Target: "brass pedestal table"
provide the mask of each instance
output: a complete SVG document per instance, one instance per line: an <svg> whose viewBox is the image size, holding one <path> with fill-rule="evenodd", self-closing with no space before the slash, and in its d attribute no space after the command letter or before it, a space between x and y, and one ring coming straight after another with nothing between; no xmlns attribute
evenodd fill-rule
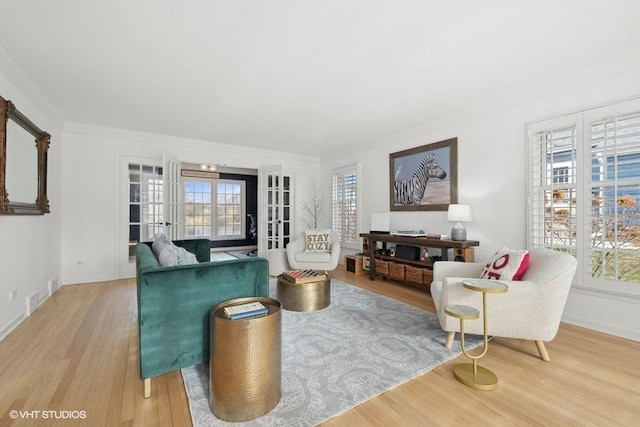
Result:
<svg viewBox="0 0 640 427"><path fill-rule="evenodd" d="M293 311L300 311L305 312L319 310L330 306L330 278L328 275L323 279L306 283L295 283L288 280L282 275L279 275L277 279L277 297L281 304L283 309Z"/></svg>
<svg viewBox="0 0 640 427"><path fill-rule="evenodd" d="M445 313L453 317L460 319L460 325L461 347L463 353L472 360L472 363L467 363L459 364L454 367L454 376L462 383L473 388L483 390L492 390L498 387L498 377L490 370L481 366L477 365L477 360L484 356L488 349L487 314L487 293L503 293L508 291L508 287L504 284L494 280L476 279L478 280L464 280L462 285L466 288L475 291L482 292L483 307L483 333L484 343L482 352L477 355L471 355L465 348L465 341L464 320L477 320L480 314L475 308L461 305L449 305L445 306Z"/></svg>
<svg viewBox="0 0 640 427"><path fill-rule="evenodd" d="M226 421L247 421L266 414L279 402L281 395L281 305L276 299L262 297L247 297L234 299L220 303L210 310L211 330L210 385L210 406L214 416ZM268 313L260 317L230 320L224 312L223 308L251 302L259 302L268 309Z"/></svg>

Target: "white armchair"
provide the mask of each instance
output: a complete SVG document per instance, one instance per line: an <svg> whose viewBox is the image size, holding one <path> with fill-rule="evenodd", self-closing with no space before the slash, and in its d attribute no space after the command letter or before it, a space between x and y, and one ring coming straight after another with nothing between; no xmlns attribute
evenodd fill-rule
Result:
<svg viewBox="0 0 640 427"><path fill-rule="evenodd" d="M329 243L330 247L330 252L319 252L305 251L305 232L301 233L289 242L286 247L287 259L289 266L293 269L308 269L322 271L333 271L337 266L340 255L340 243L337 234L331 230Z"/></svg>
<svg viewBox="0 0 640 427"><path fill-rule="evenodd" d="M508 292L504 294L489 294L487 302L488 335L495 336L531 340L535 341L541 358L546 361L550 360L544 344L545 341L551 341L556 335L577 266L577 260L569 254L549 249L531 249L528 267L521 281L499 280L508 286ZM481 313L478 320L465 322L465 333L483 335L482 304L482 293L472 291L463 287L462 282L465 278L477 278L483 270L484 265L480 263L469 263L441 261L434 263L431 292L441 327L448 333L445 346L451 347L456 332L460 331L459 319L446 315L444 308L447 305L467 305L475 308Z"/></svg>

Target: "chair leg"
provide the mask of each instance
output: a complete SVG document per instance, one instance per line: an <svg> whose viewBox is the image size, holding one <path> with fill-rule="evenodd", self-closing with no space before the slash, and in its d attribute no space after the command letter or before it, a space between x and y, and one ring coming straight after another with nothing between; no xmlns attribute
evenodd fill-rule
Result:
<svg viewBox="0 0 640 427"><path fill-rule="evenodd" d="M144 397L145 399L151 397L151 379L149 378L145 379L144 380Z"/></svg>
<svg viewBox="0 0 640 427"><path fill-rule="evenodd" d="M452 347L455 336L455 332L451 331L449 332L447 332L447 338L446 336L445 346L446 348L450 348Z"/></svg>
<svg viewBox="0 0 640 427"><path fill-rule="evenodd" d="M535 342L539 353L542 360L546 361L550 361L550 359L544 343L543 341L537 340Z"/></svg>

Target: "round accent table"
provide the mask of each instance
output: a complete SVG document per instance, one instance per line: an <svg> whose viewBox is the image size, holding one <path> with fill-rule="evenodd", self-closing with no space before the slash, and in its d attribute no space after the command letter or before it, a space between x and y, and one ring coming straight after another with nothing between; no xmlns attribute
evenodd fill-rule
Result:
<svg viewBox="0 0 640 427"><path fill-rule="evenodd" d="M471 355L465 348L465 335L464 324L465 320L475 320L479 318L479 311L472 307L460 305L449 305L445 306L445 313L460 320L460 325L461 347L463 353L472 360L472 363L463 363L459 364L454 367L454 376L462 383L470 387L481 390L492 390L498 387L498 377L490 370L477 364L477 360L484 356L488 349L487 306L487 302L486 298L488 293L503 293L508 291L508 287L504 284L495 280L477 279L469 279L462 282L464 287L470 290L482 293L483 315L483 335L484 341L483 350L478 355Z"/></svg>
<svg viewBox="0 0 640 427"><path fill-rule="evenodd" d="M288 280L282 275L277 276L277 297L281 304L283 309L294 311L302 311L302 312L319 310L330 306L330 277L327 275L325 279L304 283L295 283Z"/></svg>
<svg viewBox="0 0 640 427"><path fill-rule="evenodd" d="M219 419L236 422L252 420L269 412L279 402L281 394L281 305L276 299L262 297L249 297L228 300L213 307L210 312L211 330L210 387L210 406L213 413ZM223 308L258 301L268 309L268 313L259 317L231 320L225 313Z"/></svg>

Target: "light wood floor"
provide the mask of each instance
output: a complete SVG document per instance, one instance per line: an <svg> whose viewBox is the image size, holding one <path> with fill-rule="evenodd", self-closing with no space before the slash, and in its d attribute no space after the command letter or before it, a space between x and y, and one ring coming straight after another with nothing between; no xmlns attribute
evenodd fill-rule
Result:
<svg viewBox="0 0 640 427"><path fill-rule="evenodd" d="M180 371L167 374L153 380L152 398L145 400L138 369L135 283L132 279L83 285L64 286L0 343L0 426L156 426L187 426L191 424L189 410ZM640 415L640 343L610 336L563 323L556 339L547 345L552 362L539 360L534 343L508 339L494 339L482 364L497 373L501 381L497 390L489 392L473 390L457 382L452 375L452 366L464 360L462 356L326 422L324 426L527 425L562 426L573 425L616 426L637 425ZM336 271L334 277L431 311L435 308L428 292L391 281L375 280ZM73 420L52 417L84 414L85 418ZM22 412L15 421L11 419L11 410Z"/></svg>

